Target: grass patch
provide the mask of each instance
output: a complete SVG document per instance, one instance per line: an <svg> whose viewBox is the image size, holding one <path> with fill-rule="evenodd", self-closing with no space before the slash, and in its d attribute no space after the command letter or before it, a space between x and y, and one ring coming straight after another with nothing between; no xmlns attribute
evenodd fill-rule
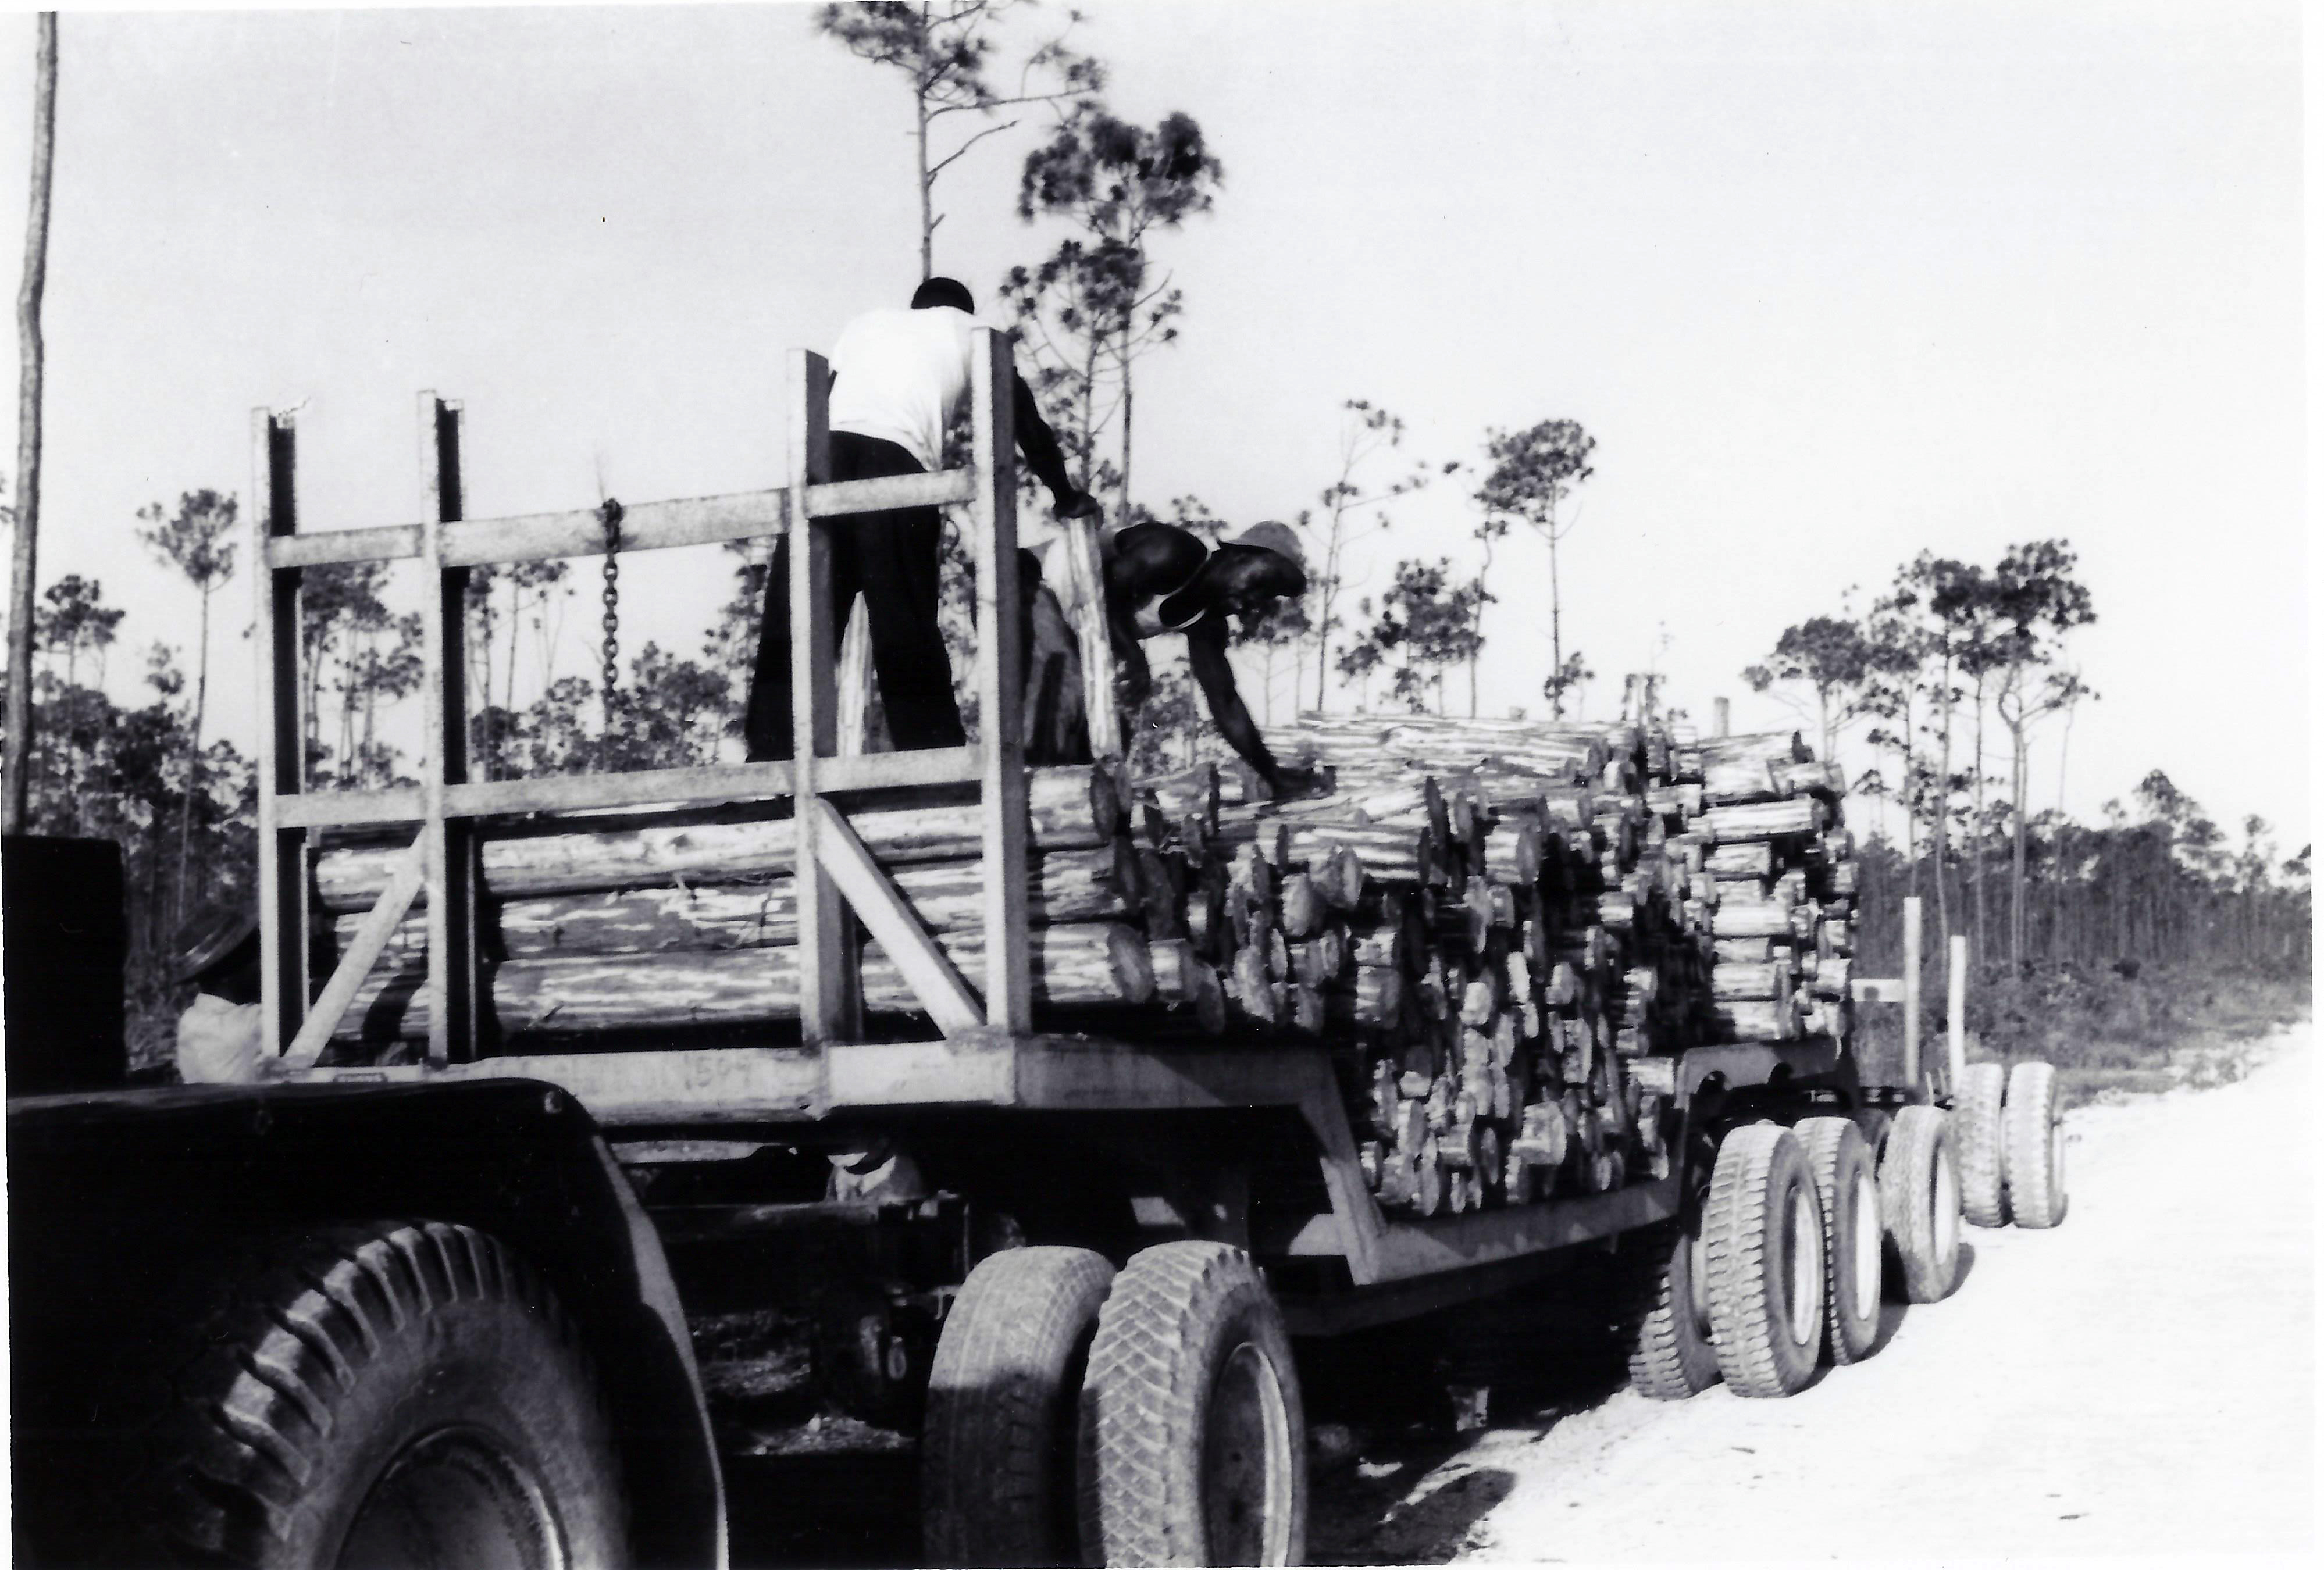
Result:
<svg viewBox="0 0 2324 1570"><path fill-rule="evenodd" d="M2097 1102L2108 1091L2151 1095L2173 1088L2180 1081L2170 1070L2159 1069L2103 1068L2061 1068L2058 1079L2061 1105L2068 1110Z"/></svg>

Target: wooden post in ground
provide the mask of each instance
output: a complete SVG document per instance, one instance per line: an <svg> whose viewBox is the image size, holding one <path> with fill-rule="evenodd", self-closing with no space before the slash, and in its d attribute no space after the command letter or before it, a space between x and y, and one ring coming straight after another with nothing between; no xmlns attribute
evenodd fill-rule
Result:
<svg viewBox="0 0 2324 1570"><path fill-rule="evenodd" d="M294 417L261 409L253 415L252 565L255 598L254 638L259 690L272 711L260 718L255 764L257 851L263 1009L263 1056L278 1059L297 1035L309 999L306 830L281 824L280 799L302 794L306 784L304 688L300 677L301 568L272 566L267 554L269 544L296 535Z"/></svg>
<svg viewBox="0 0 2324 1570"><path fill-rule="evenodd" d="M1951 1085L1958 1088L1963 1081L1966 1064L1965 1011L1968 964L1966 934L1951 934L1948 943L1947 1033L1948 1065Z"/></svg>
<svg viewBox="0 0 2324 1570"><path fill-rule="evenodd" d="M803 1043L816 1046L858 1038L862 1034L858 969L853 950L853 925L840 891L819 862L818 761L836 755L837 693L830 597L830 529L847 525L816 521L806 512L807 488L829 477L828 370L823 356L794 350L790 363L793 399L790 446L788 551L792 651L793 770L800 973L800 1019Z"/></svg>
<svg viewBox="0 0 2324 1570"><path fill-rule="evenodd" d="M1730 735L1730 703L1728 698L1721 696L1713 698L1713 732L1716 737L1723 738Z"/></svg>
<svg viewBox="0 0 2324 1570"><path fill-rule="evenodd" d="M1904 1080L1916 1092L1922 1086L1921 1058L1921 993L1922 899L1918 896L1907 896L1903 903L1903 950L1901 959L1903 991Z"/></svg>

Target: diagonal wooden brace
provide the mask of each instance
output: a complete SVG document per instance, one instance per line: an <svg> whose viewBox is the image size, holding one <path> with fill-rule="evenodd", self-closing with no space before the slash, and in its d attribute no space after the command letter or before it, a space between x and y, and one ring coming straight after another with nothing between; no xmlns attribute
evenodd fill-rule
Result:
<svg viewBox="0 0 2324 1570"><path fill-rule="evenodd" d="M984 1011L955 968L918 921L897 889L845 820L828 802L818 797L812 805L819 819L816 840L822 868L908 982L917 996L947 1038L986 1025Z"/></svg>
<svg viewBox="0 0 2324 1570"><path fill-rule="evenodd" d="M425 868L421 848L415 844L398 859L385 888L354 935L327 983L306 1015L278 1066L285 1071L312 1068L361 984L423 886Z"/></svg>

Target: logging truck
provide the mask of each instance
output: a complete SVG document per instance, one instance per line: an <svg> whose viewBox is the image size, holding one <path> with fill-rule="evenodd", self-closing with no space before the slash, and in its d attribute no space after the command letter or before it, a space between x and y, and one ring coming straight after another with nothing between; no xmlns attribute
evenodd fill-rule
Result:
<svg viewBox="0 0 2324 1570"><path fill-rule="evenodd" d="M1920 1302L1952 1289L1960 1217L2052 1225L2065 1202L2049 1070L1920 1061L1915 1009L1900 1044L1874 1050L1852 1013L1893 986L1848 975L1852 879L1838 873L1829 782L1794 757L1705 754L1750 777L1729 794L1572 737L1501 746L1543 778L1579 757L1605 792L1419 787L1348 819L1296 804L1174 808L1110 767L1025 768L1008 344L979 342L970 464L937 473L827 483L822 363L794 355L788 484L763 492L629 507L622 553L789 535L797 759L534 779L483 777L471 767L463 609L473 568L611 551L605 510L475 520L464 517L459 406L422 395L425 521L386 528L300 529L290 417L256 418L257 851L266 1071L258 1084L131 1088L57 1084L10 1102L8 1147L17 1553L24 1564L724 1565L728 1553L721 1425L704 1375L705 1325L764 1310L805 1329L819 1400L916 1438L929 1563L1295 1564L1305 1547L1307 1446L1295 1347L1502 1293L1586 1248L1620 1264L1633 1382L1650 1395L1781 1395L1874 1349L1883 1283ZM977 741L957 750L844 753L825 560L851 514L908 504L961 508L975 546ZM338 564L413 560L423 575L425 743L416 785L320 791L303 765L300 579ZM1347 754L1342 794L1384 745L1375 735Z"/></svg>

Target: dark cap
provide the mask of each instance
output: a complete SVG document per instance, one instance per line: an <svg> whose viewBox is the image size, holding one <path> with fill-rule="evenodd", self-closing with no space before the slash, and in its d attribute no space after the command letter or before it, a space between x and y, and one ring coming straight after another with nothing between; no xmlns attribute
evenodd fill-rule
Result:
<svg viewBox="0 0 2324 1570"><path fill-rule="evenodd" d="M973 315L975 308L972 294L964 285L950 278L938 276L927 279L918 287L910 301L910 308L918 309L948 307Z"/></svg>
<svg viewBox="0 0 2324 1570"><path fill-rule="evenodd" d="M242 950L254 946L260 926L254 911L244 904L221 902L204 905L179 927L172 947L172 979L177 983L198 982L243 959Z"/></svg>

